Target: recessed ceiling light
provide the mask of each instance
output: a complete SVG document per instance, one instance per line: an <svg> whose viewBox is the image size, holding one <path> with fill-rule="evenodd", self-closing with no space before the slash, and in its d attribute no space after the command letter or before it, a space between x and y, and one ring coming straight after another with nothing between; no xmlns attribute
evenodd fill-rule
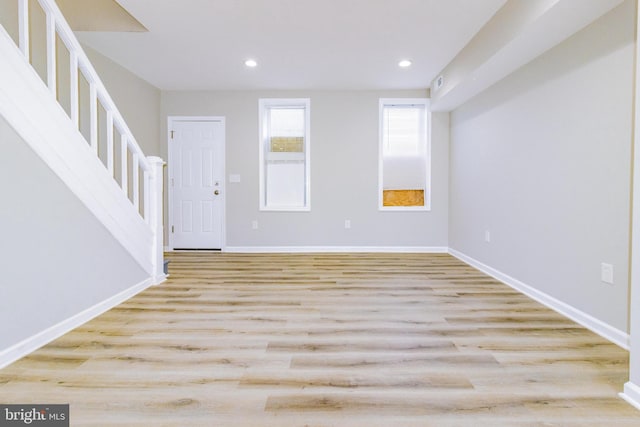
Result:
<svg viewBox="0 0 640 427"><path fill-rule="evenodd" d="M399 67L404 68L410 67L412 64L413 63L409 60L403 60L398 63L398 65Z"/></svg>
<svg viewBox="0 0 640 427"><path fill-rule="evenodd" d="M245 65L248 67L253 68L257 66L257 62L255 60L251 59L247 59L245 62Z"/></svg>

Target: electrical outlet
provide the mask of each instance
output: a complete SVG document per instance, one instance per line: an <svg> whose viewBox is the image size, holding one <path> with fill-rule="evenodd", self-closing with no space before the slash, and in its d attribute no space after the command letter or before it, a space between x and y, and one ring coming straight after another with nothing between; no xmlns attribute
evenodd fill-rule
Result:
<svg viewBox="0 0 640 427"><path fill-rule="evenodd" d="M601 281L608 284L614 284L613 273L613 265L606 263L601 263Z"/></svg>
<svg viewBox="0 0 640 427"><path fill-rule="evenodd" d="M252 223L252 229L257 230L258 228L258 222L257 220L253 220Z"/></svg>
<svg viewBox="0 0 640 427"><path fill-rule="evenodd" d="M491 234L489 230L485 230L484 237L486 243L490 243L491 241Z"/></svg>
<svg viewBox="0 0 640 427"><path fill-rule="evenodd" d="M346 219L344 223L344 228L346 229L350 229L351 227L351 221L348 219Z"/></svg>

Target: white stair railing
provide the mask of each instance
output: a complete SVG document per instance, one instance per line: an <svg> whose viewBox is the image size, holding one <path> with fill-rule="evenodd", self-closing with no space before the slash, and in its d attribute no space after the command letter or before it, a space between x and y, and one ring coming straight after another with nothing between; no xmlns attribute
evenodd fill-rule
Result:
<svg viewBox="0 0 640 427"><path fill-rule="evenodd" d="M107 168L115 180L114 169L114 160L116 153L120 159L120 186L127 197L150 226L149 197L140 197L140 188L139 175L143 174L142 187L143 195L148 194L149 184L150 165L116 106L55 2L51 0L38 0L46 17L46 64L47 74L46 83L54 97L58 94L57 81L60 76L56 76L57 66L56 37L57 35L69 51L70 63L69 89L70 103L70 118L80 130L79 109L80 104L79 81L81 74L89 84L89 107L90 135L88 143L98 155L98 108L100 104L106 112L106 157ZM30 61L30 53L29 0L19 0L19 46L26 59ZM121 136L120 144L114 144L114 127ZM129 164L130 156L132 165L130 171Z"/></svg>
<svg viewBox="0 0 640 427"><path fill-rule="evenodd" d="M68 110L63 107L73 125L91 148L115 183L119 186L135 211L150 228L154 236L154 247L150 256L154 261L154 276L162 277L162 251L163 247L162 210L162 177L164 161L156 157L146 157L132 133L54 0L36 0L45 16L46 56L46 76L43 80L55 100L62 106L60 92L65 89L68 81ZM34 11L30 10L37 3L27 0L18 0L18 31L17 44L27 62L34 67L34 53L32 47L34 29L30 27L30 22L37 22L37 19L31 19ZM61 52L57 52L58 38L68 51L69 63L69 75L67 81L65 76L57 75L58 69L63 67L58 62ZM88 84L88 96L81 96L81 78ZM104 123L99 124L101 108L104 112ZM105 128L105 135L99 134L100 128ZM83 128L88 129L87 135L82 135ZM115 142L117 132L119 136L119 143Z"/></svg>

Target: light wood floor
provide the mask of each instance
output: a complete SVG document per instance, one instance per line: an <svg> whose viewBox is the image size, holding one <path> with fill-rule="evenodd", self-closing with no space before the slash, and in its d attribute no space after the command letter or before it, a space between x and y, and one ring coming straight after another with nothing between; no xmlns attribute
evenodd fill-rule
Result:
<svg viewBox="0 0 640 427"><path fill-rule="evenodd" d="M0 372L0 403L70 403L72 426L511 426L640 426L640 413L617 396L628 376L627 352L449 256L439 255L330 254L326 255L243 255L200 253L171 253L170 281L146 291Z"/></svg>

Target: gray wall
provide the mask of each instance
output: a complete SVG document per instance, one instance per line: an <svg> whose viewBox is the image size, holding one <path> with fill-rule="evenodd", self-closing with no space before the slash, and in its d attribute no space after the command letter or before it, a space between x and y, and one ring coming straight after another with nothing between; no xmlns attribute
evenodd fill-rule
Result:
<svg viewBox="0 0 640 427"><path fill-rule="evenodd" d="M612 12L453 112L451 117L449 242L451 247L599 319L623 331L628 331L628 297L630 181L634 55L634 2L629 0ZM615 285L600 282L601 262L613 263ZM484 230L491 230L491 243L484 242Z"/></svg>
<svg viewBox="0 0 640 427"><path fill-rule="evenodd" d="M0 118L0 193L3 199L0 215L2 234L0 247L0 351L49 328L141 282L147 275L85 207L25 143L6 122L4 118Z"/></svg>
<svg viewBox="0 0 640 427"><path fill-rule="evenodd" d="M239 247L282 246L447 246L448 196L448 114L436 114L433 118L432 159L432 210L428 212L379 212L378 207L378 100L383 97L425 97L425 91L316 91L285 92L222 91L218 92L163 92L161 106L163 124L162 139L166 142L166 116L226 116L226 173L241 175L241 183L227 183L227 245ZM311 99L311 212L259 212L258 149L258 101L260 97L269 98L307 97ZM344 219L351 219L352 228L347 230L344 226ZM258 231L251 228L252 219L260 222ZM163 142L162 156L167 160L167 143Z"/></svg>

